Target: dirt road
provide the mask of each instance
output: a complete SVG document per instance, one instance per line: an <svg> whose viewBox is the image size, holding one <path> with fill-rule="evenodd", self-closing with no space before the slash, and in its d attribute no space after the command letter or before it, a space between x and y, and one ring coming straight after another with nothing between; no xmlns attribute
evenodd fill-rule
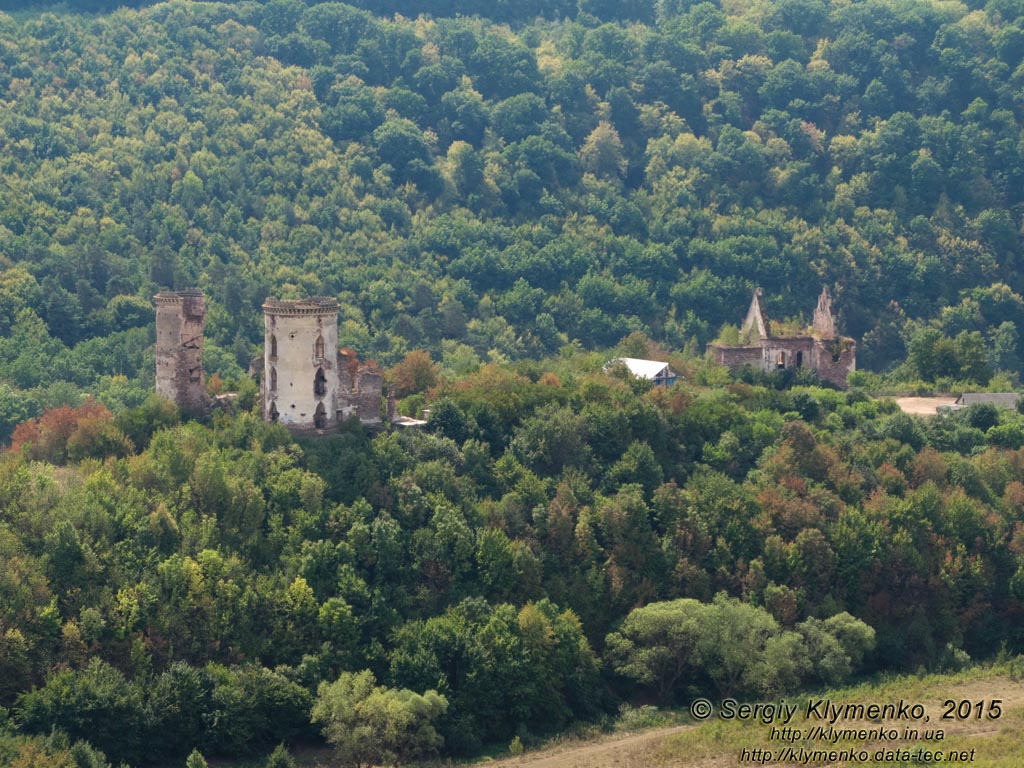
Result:
<svg viewBox="0 0 1024 768"><path fill-rule="evenodd" d="M569 742L513 758L508 758L486 764L495 768L516 768L520 766L531 768L644 768L650 764L645 755L670 735L695 726L674 726L665 728L658 728L638 733L612 734L593 741L579 742Z"/></svg>

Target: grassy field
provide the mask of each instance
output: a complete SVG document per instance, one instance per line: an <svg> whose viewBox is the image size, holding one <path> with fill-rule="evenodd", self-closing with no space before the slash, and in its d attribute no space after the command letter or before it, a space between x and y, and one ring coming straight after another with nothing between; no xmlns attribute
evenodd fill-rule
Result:
<svg viewBox="0 0 1024 768"><path fill-rule="evenodd" d="M821 694L791 697L787 703L798 705L787 732L777 723L770 725L756 719L727 721L714 717L705 723L667 737L647 754L651 764L667 766L764 764L769 765L865 765L912 766L929 765L1024 766L1024 686L1018 673L1008 665L997 668L979 668L956 674L904 677ZM900 704L907 705L902 717L859 717L859 711L846 705L892 704L898 713ZM840 711L835 719L814 702L829 701ZM830 740L856 733L859 738ZM888 738L895 731L896 739Z"/></svg>
<svg viewBox="0 0 1024 768"><path fill-rule="evenodd" d="M486 764L506 768L519 765L536 768L671 768L743 766L857 766L861 765L897 767L969 765L978 768L1016 768L1024 764L1024 660L994 666L978 667L954 674L900 677L844 689L785 697L771 703L796 707L787 724L767 717L725 720L720 717L722 701L714 701L715 714L705 721L651 729L633 733L617 733L582 742L569 741ZM862 714L855 705L890 704L897 714L901 703L905 706L902 716L869 718L867 708ZM841 710L825 712L825 701Z"/></svg>
<svg viewBox="0 0 1024 768"><path fill-rule="evenodd" d="M975 768L1024 768L1024 657L1002 664L976 667L954 674L901 676L842 689L793 695L762 703L796 707L788 722L720 717L722 701L712 701L716 712L704 722L695 721L686 711L629 710L619 720L614 732L601 734L584 728L579 736L563 735L519 756L512 756L498 747L487 756L470 762L434 761L419 768L446 768L450 765L504 768L724 768L732 766L884 766L888 768L920 768L924 766L971 766ZM835 717L835 723L822 707L815 708L808 719L807 706L824 700L841 709L846 705L906 705L908 718L879 718ZM301 768L340 768L328 749L301 750L294 757ZM831 723L833 738L844 730L896 729L896 739L856 738L830 741L827 729ZM262 761L224 763L210 760L211 768L262 768ZM945 701L970 702L970 713L961 718ZM855 759L829 758L832 751L855 751ZM920 704L922 717L914 720L909 708ZM772 738L772 728L793 728ZM988 717L996 700L1000 716ZM977 717L978 701L982 703L982 717ZM808 733L819 725L825 732ZM747 701L738 703L753 706L759 702ZM793 753L779 756L787 748ZM918 738L908 738L912 730Z"/></svg>

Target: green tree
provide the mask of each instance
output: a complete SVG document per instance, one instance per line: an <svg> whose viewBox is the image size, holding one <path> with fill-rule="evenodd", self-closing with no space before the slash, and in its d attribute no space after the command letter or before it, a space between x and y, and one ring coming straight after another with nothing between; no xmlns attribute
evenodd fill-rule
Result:
<svg viewBox="0 0 1024 768"><path fill-rule="evenodd" d="M358 673L345 672L333 683L321 683L312 711L312 721L319 725L342 765L358 768L381 764L396 765L434 753L444 742L433 725L447 710L447 700L432 690L420 695L406 689L398 690L377 686L372 672L365 670Z"/></svg>
<svg viewBox="0 0 1024 768"><path fill-rule="evenodd" d="M686 682L702 664L696 650L702 634L702 626L707 619L708 607L696 600L687 598L668 602L653 603L630 612L619 629L607 636L605 655L614 671L654 691L659 701L669 701L680 684Z"/></svg>
<svg viewBox="0 0 1024 768"><path fill-rule="evenodd" d="M79 670L65 670L50 677L46 685L21 696L16 709L17 719L27 733L47 733L56 728L74 739L86 740L116 761L128 760L137 761L144 755L143 739L146 732L143 720L144 707L141 692L135 684L127 681L121 672L100 659L93 659L86 668Z"/></svg>
<svg viewBox="0 0 1024 768"><path fill-rule="evenodd" d="M385 122L373 131L373 143L381 161L395 167L400 179L407 179L413 171L417 162L424 165L429 165L431 161L430 150L421 131L412 121L401 118L394 118Z"/></svg>
<svg viewBox="0 0 1024 768"><path fill-rule="evenodd" d="M278 745L268 757L263 768L298 768L295 760L290 754L283 743Z"/></svg>

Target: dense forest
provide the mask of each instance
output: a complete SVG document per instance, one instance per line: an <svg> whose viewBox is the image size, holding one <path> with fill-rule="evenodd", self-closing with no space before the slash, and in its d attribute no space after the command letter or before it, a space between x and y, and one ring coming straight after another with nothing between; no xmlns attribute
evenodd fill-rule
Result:
<svg viewBox="0 0 1024 768"><path fill-rule="evenodd" d="M1 763L41 753L82 765L165 763L194 749L206 755L239 756L309 741L321 731L345 754L359 750L344 737L387 703L408 705L413 718L390 754L471 753L488 743L529 740L577 720L605 718L621 702L671 704L695 694L766 696L845 681L858 670L956 668L970 659L1023 650L1024 604L1024 415L983 405L923 423L898 411L893 402L811 386L778 389L760 384L668 389L571 366L518 373L490 363L477 373L438 387L428 429L366 435L356 423L334 437L300 440L248 413L217 417L211 424L179 423L173 407L155 398L114 415L99 403L54 410L16 430L16 445L0 459L0 697Z"/></svg>
<svg viewBox="0 0 1024 768"><path fill-rule="evenodd" d="M1024 649L1024 416L978 405L947 418L919 422L864 392L881 381L926 388L1016 385L1023 355L1024 2L606 0L166 3L94 2L20 4L0 21L0 440L9 446L0 458L0 765L203 764L203 755L237 757L326 738L343 761L387 763L526 741L581 720L602 722L623 702L672 704L698 693L757 697L842 682L860 671L946 667ZM327 440L298 439L249 412L257 389L244 373L261 342L264 298L338 297L341 344L381 363L407 414L431 404L427 430L370 434L354 424ZM806 320L823 283L832 287L842 332L857 338L860 368L844 394L803 378L730 377L698 353L739 319L757 285L772 317L791 328ZM238 409L198 424L153 397L153 293L196 285L207 295L206 365L212 391L239 391ZM687 380L666 391L600 368L610 355L668 357ZM283 748L267 764L289 764Z"/></svg>
<svg viewBox="0 0 1024 768"><path fill-rule="evenodd" d="M418 347L458 375L483 362L543 358L572 345L608 348L635 330L675 349L699 349L740 316L755 285L764 287L768 313L781 320L808 315L822 283L833 287L842 330L859 340L859 367L880 372L897 366L906 381L986 383L995 371L1017 372L1022 352L1021 217L1024 175L1021 111L1024 3L998 0L974 11L959 3L789 0L729 5L677 2L487 3L507 25L453 13L485 12L484 4L430 3L434 16L378 16L351 5L275 0L229 4L173 2L97 15L46 12L0 17L0 143L3 183L0 187L0 379L0 438L23 419L91 392L113 409L143 401L152 368L152 294L161 288L202 287L210 303L207 362L226 381L241 377L263 332L259 308L265 296L335 295L343 305L341 343L390 366Z"/></svg>

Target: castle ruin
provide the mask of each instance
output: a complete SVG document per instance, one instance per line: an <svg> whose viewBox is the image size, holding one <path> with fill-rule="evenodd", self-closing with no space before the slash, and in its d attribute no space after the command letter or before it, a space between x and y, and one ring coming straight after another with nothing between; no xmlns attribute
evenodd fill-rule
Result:
<svg viewBox="0 0 1024 768"><path fill-rule="evenodd" d="M316 297L296 301L285 301L268 298L263 305L265 320L264 354L253 362L249 375L261 377L262 410L265 421L280 423L295 431L323 431L335 428L345 419L354 417L367 426L381 424L383 373L374 365L361 364L353 350L338 350L337 299ZM206 309L202 293L197 288L178 292L163 291L154 296L156 307L156 393L175 403L185 414L202 416L210 405L202 362L203 337ZM389 421L394 411L393 404L389 402Z"/></svg>
<svg viewBox="0 0 1024 768"><path fill-rule="evenodd" d="M203 339L206 311L205 303L202 293L195 288L177 292L164 291L154 295L156 310L156 393L175 403L181 411L193 415L201 415L207 410L208 404L202 360Z"/></svg>
<svg viewBox="0 0 1024 768"><path fill-rule="evenodd" d="M296 301L267 299L263 306L265 321L265 337L261 388L264 418L298 431L308 430L321 431L336 428L345 418L356 417L365 425L380 424L383 375L374 366L362 365L354 353L348 350L338 351L337 326L338 302L334 298L315 297Z"/></svg>
<svg viewBox="0 0 1024 768"><path fill-rule="evenodd" d="M807 335L791 336L773 336L766 316L760 302L763 292L760 287L755 290L740 333L741 345L733 346L710 343L707 350L714 360L733 371L747 366L765 371L772 371L806 367L814 371L822 379L842 388L847 387L847 375L856 369L856 341L839 335L831 304L831 296L825 285L818 299L810 331Z"/></svg>

